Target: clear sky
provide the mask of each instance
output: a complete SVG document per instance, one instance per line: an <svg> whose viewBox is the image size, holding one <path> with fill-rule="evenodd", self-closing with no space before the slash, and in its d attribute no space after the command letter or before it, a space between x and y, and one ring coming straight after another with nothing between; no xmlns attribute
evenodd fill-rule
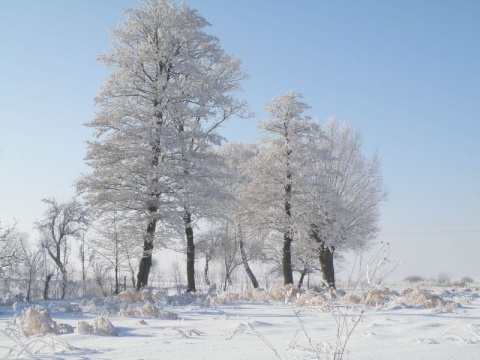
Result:
<svg viewBox="0 0 480 360"><path fill-rule="evenodd" d="M219 37L226 50L242 59L251 77L245 83L243 96L257 116L250 120L231 120L223 132L232 141L254 142L258 135L254 123L264 118L263 104L288 90L297 90L312 107L310 114L323 121L332 116L348 121L363 132L365 153L372 154L376 149L382 159L385 184L390 190L389 200L382 208L380 240L391 242L391 258L404 261L395 274L399 278L412 274L434 277L443 272L457 279L463 276L480 277L480 22L480 2L451 0L345 1L303 0L186 0L186 4L198 10L212 24L208 31ZM6 0L0 2L0 222L10 224L17 218L20 230L31 231L35 220L41 218L43 211L42 198L53 196L63 201L74 195L73 181L88 168L84 165L85 143L91 132L81 125L94 117L94 99L107 76L107 69L96 60L98 54L107 51L111 40L107 31L123 19L122 8L136 6L135 0Z"/></svg>

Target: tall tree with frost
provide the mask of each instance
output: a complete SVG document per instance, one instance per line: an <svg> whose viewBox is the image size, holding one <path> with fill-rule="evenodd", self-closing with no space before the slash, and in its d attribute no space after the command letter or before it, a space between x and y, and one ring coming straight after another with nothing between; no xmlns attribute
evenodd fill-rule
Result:
<svg viewBox="0 0 480 360"><path fill-rule="evenodd" d="M83 204L74 199L68 202L60 203L53 198L41 200L45 203L46 207L43 219L36 223L36 228L41 233L42 245L46 250L49 256L53 261L60 272L62 276L61 293L61 298L64 299L66 294L67 276L67 265L69 258L71 245L69 242L71 239L80 235L82 231L85 231L89 224L89 213Z"/></svg>
<svg viewBox="0 0 480 360"><path fill-rule="evenodd" d="M260 223L260 227L281 235L283 244L282 253L282 268L284 284L293 284L292 259L291 249L298 227L301 222L303 209L299 196L304 190L301 185L305 175L304 166L310 161L308 156L313 134L317 132L318 126L311 118L302 114L310 107L301 101L302 96L295 92L291 91L268 102L265 107L270 119L260 122L258 126L268 135L262 139L259 153L256 157L251 168L253 178L248 187L249 199L252 212L257 212Z"/></svg>
<svg viewBox="0 0 480 360"><path fill-rule="evenodd" d="M387 192L384 186L381 172L380 161L376 153L370 160L363 154L361 147L362 143L360 131L351 127L346 123L339 124L335 119L331 119L324 125L324 133L328 138L319 137L318 149L328 150L331 155L331 160L326 162L318 157L314 163L314 167L319 176L313 178L315 182L310 185L308 195L305 201L310 203L310 211L306 219L310 223L309 234L314 243L325 283L335 288L334 255L335 251L357 251L367 248L378 232L379 210L380 204L386 200Z"/></svg>
<svg viewBox="0 0 480 360"><path fill-rule="evenodd" d="M239 83L245 76L240 67L240 61L226 54L215 37L207 34L204 30L208 23L199 13L183 4L178 6L171 0L144 0L142 7L126 10L126 21L110 32L114 39L111 52L99 58L113 70L96 100L99 110L94 120L86 125L96 129L96 140L89 143L86 159L93 171L78 182L78 190L86 194L86 200L99 211L111 211L113 206L117 211L133 213L144 222L143 253L138 272L136 288L147 285L151 265L155 233L159 230L183 232L187 239L187 255L188 291L195 291L194 276L194 251L193 224L202 214L204 203L200 201L199 188L205 189L202 179L208 162L209 145L220 143L222 139L216 132L219 125L233 114L243 114L245 105L234 98L233 93L239 89Z"/></svg>

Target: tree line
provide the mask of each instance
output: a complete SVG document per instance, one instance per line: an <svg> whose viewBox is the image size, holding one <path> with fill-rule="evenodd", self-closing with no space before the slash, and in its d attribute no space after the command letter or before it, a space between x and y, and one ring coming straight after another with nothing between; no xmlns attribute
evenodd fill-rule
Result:
<svg viewBox="0 0 480 360"><path fill-rule="evenodd" d="M42 238L42 247L61 275L63 286L67 284L68 238L81 238L89 228L95 249L116 271L127 262L137 271L134 281L137 290L148 285L154 248L169 247L184 252L186 261L187 292L197 291L195 271L201 257L204 261L204 280L210 286L209 261L221 258L225 270L224 289L231 280L229 270L242 265L254 288L259 286L250 262L262 262L281 275L284 284L294 284L294 273L300 274L296 285L301 286L306 275L320 271L326 285L335 287L334 261L339 254L367 249L378 232L379 206L386 198L378 155L368 158L362 152L360 131L332 118L323 124L306 114L311 107L302 101L302 95L292 90L265 103L266 119L257 124L263 135L255 144L233 143L221 136L219 130L229 118L235 121L252 116L246 102L237 98L243 80L247 78L239 59L225 52L218 39L205 31L209 23L196 11L183 4L177 5L171 0L147 0L139 7L125 10L126 20L110 31L113 39L109 52L98 58L112 70L96 99L98 110L94 119L85 125L94 129L94 138L87 143L86 162L91 170L75 183L79 199L59 205L54 199L45 199L46 213L37 226ZM140 262L131 261L141 247ZM115 287L118 292L118 273Z"/></svg>

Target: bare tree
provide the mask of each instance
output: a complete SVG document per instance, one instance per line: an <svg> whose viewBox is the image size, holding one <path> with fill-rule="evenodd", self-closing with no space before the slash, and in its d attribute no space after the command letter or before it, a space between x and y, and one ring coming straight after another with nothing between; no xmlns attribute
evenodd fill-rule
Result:
<svg viewBox="0 0 480 360"><path fill-rule="evenodd" d="M60 272L62 277L61 292L61 299L65 298L67 281L67 265L71 247L70 240L75 237L79 236L89 223L89 214L85 207L75 199L64 203L60 203L53 198L41 200L47 205L42 221L36 223L36 229L40 232L42 239L42 245L46 250L49 256L53 261ZM51 276L46 278L51 279Z"/></svg>
<svg viewBox="0 0 480 360"><path fill-rule="evenodd" d="M18 243L18 235L15 229L16 222L13 226L2 226L2 223L0 221L0 275L5 278L7 277L7 273L15 263L17 259L19 250Z"/></svg>
<svg viewBox="0 0 480 360"><path fill-rule="evenodd" d="M87 290L87 272L91 265L94 254L93 250L88 244L85 237L86 232L82 231L78 238L77 248L77 252L81 265L81 276L82 280L81 289L81 296L86 296Z"/></svg>
<svg viewBox="0 0 480 360"><path fill-rule="evenodd" d="M25 299L29 302L34 295L39 287L38 285L42 267L45 266L44 262L43 253L41 247L33 246L28 242L28 234L24 233L19 235L19 243L20 253L19 259L21 262L23 268L23 272L21 281L26 289L25 290Z"/></svg>
<svg viewBox="0 0 480 360"><path fill-rule="evenodd" d="M196 246L197 252L205 258L204 275L204 280L206 285L210 287L211 283L209 275L209 270L210 262L218 257L220 238L220 234L209 231L205 231L200 233L198 237L198 241Z"/></svg>

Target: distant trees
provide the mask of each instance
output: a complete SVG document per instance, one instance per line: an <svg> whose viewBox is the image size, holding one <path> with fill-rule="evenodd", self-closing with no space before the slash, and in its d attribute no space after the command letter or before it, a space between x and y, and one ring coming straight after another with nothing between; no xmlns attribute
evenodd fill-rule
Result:
<svg viewBox="0 0 480 360"><path fill-rule="evenodd" d="M17 240L18 236L15 228L15 224L11 226L4 226L0 221L0 275L4 278L6 278L8 271L13 265L16 261L18 255L19 249Z"/></svg>
<svg viewBox="0 0 480 360"><path fill-rule="evenodd" d="M245 102L236 99L241 81L246 78L240 60L226 53L217 38L205 32L209 23L195 10L171 0L141 0L142 6L124 11L127 19L110 32L113 39L110 51L98 57L111 71L95 100L98 107L95 118L85 125L94 129L94 138L88 144L85 160L91 170L76 182L77 192L83 196L86 206L76 200L60 202L52 198L43 200L46 208L43 218L36 224L41 246L33 247L11 227L0 226L0 273L5 279L17 271L29 299L36 290L35 284L43 283L44 297L48 297L50 282L58 286L54 274L61 276L60 297L65 298L73 238L79 239L78 256L81 263L82 294L86 294L88 271L104 295L120 291L120 271L127 269L132 284L137 290L148 285L154 247L174 244L185 254L187 291L196 292L195 264L200 257L204 262L204 279L207 286L213 285L211 266L220 265L224 290L233 282L236 269L243 268L254 288L260 286L254 271L259 262L281 274L285 285L294 283L294 274L299 276L297 286L301 287L308 274L321 272L325 284L335 288L335 260L344 252L366 249L378 233L379 206L386 198L378 155L367 157L362 152L360 131L331 119L323 125L306 114L310 108L299 93L290 91L265 103L267 118L258 124L264 135L256 144L227 143L218 130L229 118L250 116ZM105 281L113 272L114 284L110 290ZM176 265L174 271L177 284L183 272ZM85 229L93 222L94 230L87 239Z"/></svg>
<svg viewBox="0 0 480 360"><path fill-rule="evenodd" d="M61 298L64 298L66 294L67 276L67 265L69 258L71 247L70 240L79 235L81 231L85 230L89 223L89 213L83 205L75 199L70 201L61 203L52 198L42 200L46 206L43 219L36 224L37 229L41 235L42 246L47 252L49 256L53 261L60 272L62 277Z"/></svg>
<svg viewBox="0 0 480 360"><path fill-rule="evenodd" d="M194 224L206 210L213 191L209 191L209 180L215 172L207 170L212 164L211 144L218 145L222 140L217 131L219 125L234 114L244 115L246 105L232 96L239 88L239 83L245 76L240 67L240 61L226 54L216 38L205 33L204 28L209 24L197 12L183 5L177 6L172 0L146 0L143 7L126 10L126 21L111 32L114 39L111 52L99 58L113 70L96 100L99 110L95 119L86 125L95 128L96 140L89 143L86 159L93 171L78 182L78 190L84 194L88 203L100 212L111 211L113 206L120 213L131 213L144 222L143 253L137 277L137 288L147 285L152 259L153 241L159 220L165 233L180 235L181 227L186 238L188 290L195 291L194 264Z"/></svg>

